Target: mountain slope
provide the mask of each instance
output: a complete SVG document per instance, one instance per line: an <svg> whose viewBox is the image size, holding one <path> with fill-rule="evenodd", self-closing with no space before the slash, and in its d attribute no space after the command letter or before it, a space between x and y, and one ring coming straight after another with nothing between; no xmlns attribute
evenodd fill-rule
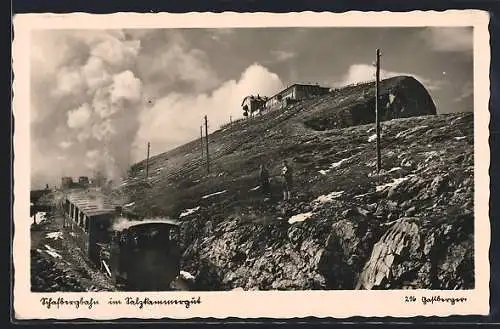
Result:
<svg viewBox="0 0 500 329"><path fill-rule="evenodd" d="M202 159L200 141L195 141L150 159L150 184L144 184L144 162L133 166L130 179L121 186L119 192L133 202L133 210L141 215L179 217L182 213L184 250L183 269L197 274L197 289L296 289L473 288L473 113L437 115L431 99L409 77L400 77L382 82L381 98L400 93L398 106L387 107L382 126L382 162L384 170L379 175L375 175L376 157L373 125L362 125L372 120L374 98L369 95L371 85L354 86L327 96L300 102L285 110L273 112L253 119L237 122L210 135L211 166L209 175ZM293 203L282 205L278 172L284 159L290 162L294 170L295 191ZM265 162L272 175L272 198L266 201L258 189L258 165Z"/></svg>

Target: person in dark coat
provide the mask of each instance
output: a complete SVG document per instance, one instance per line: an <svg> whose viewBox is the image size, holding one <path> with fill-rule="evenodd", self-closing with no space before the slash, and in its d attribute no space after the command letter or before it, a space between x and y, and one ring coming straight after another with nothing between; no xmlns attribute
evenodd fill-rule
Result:
<svg viewBox="0 0 500 329"><path fill-rule="evenodd" d="M293 176L292 169L289 165L287 161L285 161L287 160L283 161L283 166L281 170L281 175L283 179L283 201L287 201L291 199L291 190L293 186Z"/></svg>
<svg viewBox="0 0 500 329"><path fill-rule="evenodd" d="M260 176L260 187L262 191L262 192L265 196L269 196L270 194L270 180L269 173L267 169L264 164L261 164L260 167L259 178Z"/></svg>

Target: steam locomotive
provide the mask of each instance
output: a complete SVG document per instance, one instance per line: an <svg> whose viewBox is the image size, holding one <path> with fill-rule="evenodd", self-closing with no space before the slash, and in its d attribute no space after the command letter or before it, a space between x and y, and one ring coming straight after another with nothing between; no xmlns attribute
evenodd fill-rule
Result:
<svg viewBox="0 0 500 329"><path fill-rule="evenodd" d="M177 222L161 220L163 221L133 221L129 227L121 231L113 231L110 244L101 245L99 256L103 269L113 280L120 290L135 291L163 291L170 290L170 283L180 274L180 261L181 255L179 247L179 228Z"/></svg>

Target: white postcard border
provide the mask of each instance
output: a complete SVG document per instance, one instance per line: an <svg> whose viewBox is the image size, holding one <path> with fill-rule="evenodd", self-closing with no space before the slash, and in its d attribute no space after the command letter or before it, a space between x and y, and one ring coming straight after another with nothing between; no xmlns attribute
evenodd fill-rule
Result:
<svg viewBox="0 0 500 329"><path fill-rule="evenodd" d="M244 318L298 318L312 316L322 318L326 317L343 318L354 316L388 316L409 317L414 316L487 315L489 311L489 253L490 235L489 208L489 175L490 153L488 139L489 113L488 109L489 93L489 68L490 58L488 24L489 17L486 12L471 10L451 10L446 12L418 11L403 13L378 12L318 13L309 12L281 14L257 13L225 13L153 14L121 13L102 15L80 13L66 14L24 14L14 16L13 64L14 74L13 92L14 132L14 226L13 257L15 278L13 293L13 302L16 319L69 319L82 318L108 320L122 318L174 319L239 317ZM321 27L326 26L390 26L394 27L413 26L474 26L474 84L475 226L475 289L453 291L419 290L363 291L261 291L134 293L31 293L29 264L30 234L26 219L29 218L30 162L30 60L30 31L37 29L157 28L204 27ZM188 309L183 305L146 306L142 309L135 305L108 305L110 299L120 299L128 296L155 299L201 299L201 304L192 304ZM48 308L39 301L44 297L53 298L97 300L99 304L90 308L83 304L78 308L66 306ZM423 305L421 297L468 298L466 303L437 303ZM414 296L417 300L412 303L405 302L405 296Z"/></svg>

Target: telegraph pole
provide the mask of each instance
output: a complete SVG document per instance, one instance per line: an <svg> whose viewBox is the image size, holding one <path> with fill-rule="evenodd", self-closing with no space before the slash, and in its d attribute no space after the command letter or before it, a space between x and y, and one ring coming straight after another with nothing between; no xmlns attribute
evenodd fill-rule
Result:
<svg viewBox="0 0 500 329"><path fill-rule="evenodd" d="M232 116L230 116L230 124L232 124Z"/></svg>
<svg viewBox="0 0 500 329"><path fill-rule="evenodd" d="M209 149L208 132L207 115L204 116L205 128L205 135L206 149L206 153L207 173L210 173L209 156Z"/></svg>
<svg viewBox="0 0 500 329"><path fill-rule="evenodd" d="M149 164L150 148L150 142L148 142L147 147L147 151L146 168L146 179L148 179L149 175Z"/></svg>
<svg viewBox="0 0 500 329"><path fill-rule="evenodd" d="M201 152L202 160L203 158L204 150L203 152L204 147L203 140L203 136L202 125L200 125L200 138Z"/></svg>
<svg viewBox="0 0 500 329"><path fill-rule="evenodd" d="M376 73L375 90L376 88L375 97L375 110L376 132L376 140L377 162L377 173L379 173L381 168L381 161L380 138L380 128L379 105L379 90L380 68L380 49L376 49Z"/></svg>

